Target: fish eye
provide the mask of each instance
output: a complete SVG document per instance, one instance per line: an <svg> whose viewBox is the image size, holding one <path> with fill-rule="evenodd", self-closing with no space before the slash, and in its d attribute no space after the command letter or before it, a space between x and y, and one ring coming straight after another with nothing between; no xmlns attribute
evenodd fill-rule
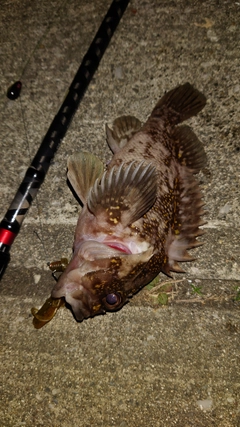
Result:
<svg viewBox="0 0 240 427"><path fill-rule="evenodd" d="M107 308L112 309L113 309L120 304L122 300L121 295L117 292L115 293L111 293L107 295L104 302Z"/></svg>
<svg viewBox="0 0 240 427"><path fill-rule="evenodd" d="M118 294L110 293L112 294L108 294L106 298L106 302L111 305L115 305L118 301Z"/></svg>

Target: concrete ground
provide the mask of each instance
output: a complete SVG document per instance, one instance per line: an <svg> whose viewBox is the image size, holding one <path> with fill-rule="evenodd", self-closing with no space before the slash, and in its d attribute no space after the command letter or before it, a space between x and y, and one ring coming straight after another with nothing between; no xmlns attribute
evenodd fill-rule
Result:
<svg viewBox="0 0 240 427"><path fill-rule="evenodd" d="M88 427L167 427L235 427L240 426L240 319L239 310L240 288L240 172L239 77L240 3L236 1L131 0L119 26L48 173L46 180L24 223L11 251L11 261L1 283L1 385L0 426L5 427L75 426ZM31 307L41 305L49 295L54 283L46 263L70 254L79 207L66 184L66 157L78 149L91 151L106 161L112 156L105 143L104 124L123 114L132 114L144 121L160 95L187 80L208 96L207 106L198 116L189 121L206 148L209 164L200 176L208 213L204 246L195 251L196 261L185 266L187 273L168 278L161 274L159 288L142 290L122 311L77 323L68 309L61 309L51 323L36 331L32 324ZM1 213L3 217L28 166L60 105L78 67L110 4L107 0L56 1L1 0L0 132L1 156ZM5 97L8 86L20 78L23 86L21 99L10 101Z"/></svg>

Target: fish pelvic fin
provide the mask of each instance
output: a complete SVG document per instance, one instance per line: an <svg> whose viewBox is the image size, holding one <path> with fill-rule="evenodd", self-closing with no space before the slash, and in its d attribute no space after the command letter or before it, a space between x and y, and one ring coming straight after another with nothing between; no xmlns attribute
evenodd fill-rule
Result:
<svg viewBox="0 0 240 427"><path fill-rule="evenodd" d="M207 157L202 143L191 129L191 128L185 125L175 127L173 137L175 141L174 150L174 154L177 159L181 165L186 166L191 169L192 173L198 173L201 169L205 167L207 162Z"/></svg>
<svg viewBox="0 0 240 427"><path fill-rule="evenodd" d="M124 228L133 223L143 216L153 205L156 199L157 189L157 176L155 168L151 163L146 164L143 162L138 163L134 161L127 166L123 162L120 167L114 166L111 170L104 173L101 179L97 179L93 187L90 192L89 197L87 202L89 210L95 215L101 224L106 223L111 226L117 226L120 222Z"/></svg>
<svg viewBox="0 0 240 427"><path fill-rule="evenodd" d="M204 204L202 200L202 195L197 181L190 171L185 171L185 177L181 179L179 186L180 197L178 206L176 208L175 218L166 242L166 249L168 257L168 262L169 270L173 271L180 272L181 268L178 264L179 261L184 262L195 260L192 256L190 256L187 250L197 247L204 243L196 239L205 232L199 227L207 223L202 218L205 212L203 208Z"/></svg>
<svg viewBox="0 0 240 427"><path fill-rule="evenodd" d="M133 116L122 116L114 120L112 130L106 123L106 130L107 142L110 148L114 154L121 150L138 130L141 128L141 123L138 119Z"/></svg>
<svg viewBox="0 0 240 427"><path fill-rule="evenodd" d="M76 194L84 205L86 202L87 196L90 189L94 184L97 178L101 177L104 171L104 166L101 160L97 157L90 153L86 152L77 152L70 156L67 161L67 169L68 167L67 177L72 187Z"/></svg>
<svg viewBox="0 0 240 427"><path fill-rule="evenodd" d="M172 124L177 124L182 122L195 115L203 109L206 103L206 99L204 95L187 82L166 93L159 101L155 107L149 119L157 119L162 118L168 120Z"/></svg>

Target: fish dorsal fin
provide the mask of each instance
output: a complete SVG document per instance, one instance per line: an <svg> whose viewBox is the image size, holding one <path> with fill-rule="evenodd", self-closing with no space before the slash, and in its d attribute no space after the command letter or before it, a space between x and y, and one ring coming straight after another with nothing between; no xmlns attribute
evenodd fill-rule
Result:
<svg viewBox="0 0 240 427"><path fill-rule="evenodd" d="M141 127L141 122L136 118L132 116L122 116L114 120L112 129L111 130L106 123L106 128L107 142L109 146L113 153L117 152L125 146L126 144L132 137Z"/></svg>
<svg viewBox="0 0 240 427"><path fill-rule="evenodd" d="M86 202L87 196L90 188L93 186L96 179L101 177L104 171L104 166L100 159L92 154L87 152L77 152L70 156L67 161L67 169L68 167L67 177L69 181L75 192L84 205Z"/></svg>
<svg viewBox="0 0 240 427"><path fill-rule="evenodd" d="M190 127L184 125L175 128L174 131L173 137L175 141L175 148L176 152L175 154L180 163L181 164L186 166L190 168L194 173L198 173L206 165L207 159L204 149L202 144Z"/></svg>
<svg viewBox="0 0 240 427"><path fill-rule="evenodd" d="M123 164L120 167L114 166L111 170L104 173L101 179L98 179L91 190L87 201L89 210L101 221L110 225L117 225L120 221L124 228L133 223L143 216L153 205L156 199L157 187L157 177L155 167L151 164L132 162L127 166Z"/></svg>
<svg viewBox="0 0 240 427"><path fill-rule="evenodd" d="M197 181L190 171L185 173L185 177L181 179L179 187L179 202L175 219L166 243L168 258L168 264L166 267L166 272L173 271L179 272L183 271L177 262L192 261L194 258L186 251L192 248L202 245L203 243L196 239L205 232L199 227L207 222L201 218L205 212L203 209L204 202L202 200L202 195Z"/></svg>

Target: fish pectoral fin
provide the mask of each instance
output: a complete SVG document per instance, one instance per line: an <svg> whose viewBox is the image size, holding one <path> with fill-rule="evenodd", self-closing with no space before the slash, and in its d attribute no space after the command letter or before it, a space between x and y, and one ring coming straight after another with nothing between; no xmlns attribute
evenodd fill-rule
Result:
<svg viewBox="0 0 240 427"><path fill-rule="evenodd" d="M181 267L178 265L178 261L185 262L194 260L188 253L187 250L204 244L196 238L204 234L204 230L198 228L207 222L201 218L204 213L202 195L197 181L191 173L185 175L185 178L180 186L180 198L178 207L176 211L176 216L170 233L169 234L166 244L168 257L168 265L170 270L178 272L181 271Z"/></svg>
<svg viewBox="0 0 240 427"><path fill-rule="evenodd" d="M114 120L113 125L113 129L110 129L106 123L106 130L107 142L109 146L113 153L115 153L122 149L132 137L141 127L141 123L138 119L133 116L122 116Z"/></svg>
<svg viewBox="0 0 240 427"><path fill-rule="evenodd" d="M88 202L87 200L89 210L96 216L101 223L106 223L113 226L120 223L125 227L133 223L143 216L153 205L156 199L157 189L157 177L155 167L150 163L147 164L143 163L132 162L127 166L123 163L120 167L114 166L111 170L104 173L101 180L97 180L89 195Z"/></svg>
<svg viewBox="0 0 240 427"><path fill-rule="evenodd" d="M175 148L176 152L175 155L178 160L181 164L190 168L194 173L198 173L200 170L206 166L207 158L202 144L195 134L191 129L191 128L186 125L175 127L173 137L175 141Z"/></svg>
<svg viewBox="0 0 240 427"><path fill-rule="evenodd" d="M73 189L84 205L86 202L87 196L90 189L93 186L96 179L101 177L104 171L104 166L101 160L97 157L90 153L86 152L76 152L68 158L67 163L68 172L67 173L67 177Z"/></svg>

